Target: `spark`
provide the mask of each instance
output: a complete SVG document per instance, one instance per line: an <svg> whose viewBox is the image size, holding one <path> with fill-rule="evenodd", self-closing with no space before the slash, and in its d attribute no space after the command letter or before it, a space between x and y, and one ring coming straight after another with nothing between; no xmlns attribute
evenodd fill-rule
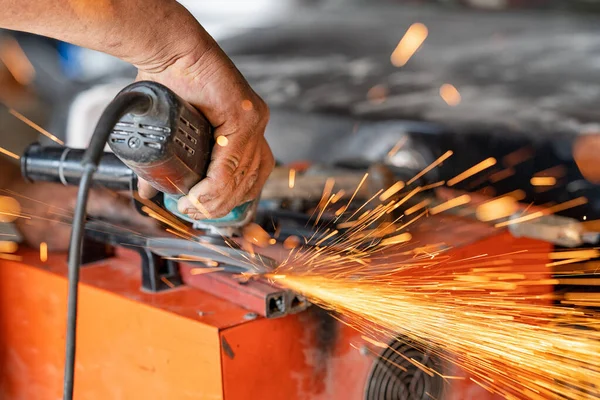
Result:
<svg viewBox="0 0 600 400"><path fill-rule="evenodd" d="M553 259L560 259L577 258L582 259L582 258L586 259L595 258L600 256L600 251L596 249L591 249L587 250L571 250L567 251L553 252L548 254L548 258Z"/></svg>
<svg viewBox="0 0 600 400"><path fill-rule="evenodd" d="M288 185L290 189L294 188L295 184L295 179L296 173L295 169L290 169L289 172L289 178Z"/></svg>
<svg viewBox="0 0 600 400"><path fill-rule="evenodd" d="M421 187L417 187L414 189L408 194L400 200L393 205L386 213L390 213L394 210L398 208L407 201L415 195L421 190Z"/></svg>
<svg viewBox="0 0 600 400"><path fill-rule="evenodd" d="M486 169L496 164L496 158L490 157L477 164L463 172L451 179L447 181L448 186L453 186L458 183Z"/></svg>
<svg viewBox="0 0 600 400"><path fill-rule="evenodd" d="M554 186L556 183L556 178L554 177L532 177L530 181L531 185L536 186Z"/></svg>
<svg viewBox="0 0 600 400"><path fill-rule="evenodd" d="M9 113L11 114L26 124L51 140L62 146L64 145L64 142L55 136L23 115L17 111L9 107Z"/></svg>
<svg viewBox="0 0 600 400"><path fill-rule="evenodd" d="M514 175L516 171L512 168L507 168L505 169L491 174L489 178L490 182L495 183Z"/></svg>
<svg viewBox="0 0 600 400"><path fill-rule="evenodd" d="M400 231L404 229L410 225L415 222L422 217L427 213L427 210L423 212L416 217L412 219L408 222L398 228L397 227L397 231Z"/></svg>
<svg viewBox="0 0 600 400"><path fill-rule="evenodd" d="M405 210L404 214L408 216L418 211L427 206L431 203L431 200L429 199L424 199L424 200L411 207L406 210Z"/></svg>
<svg viewBox="0 0 600 400"><path fill-rule="evenodd" d="M581 399L588 395L600 394L595 382L600 378L600 367L595 360L600 348L600 331L582 330L575 325L593 323L593 319L573 308L553 306L520 293L518 283L527 278L527 274L480 272L466 271L457 273L440 263L433 271L429 266L401 262L402 269L395 263L379 266L371 273L366 273L361 265L331 260L325 267L313 268L298 264L283 266L269 277L276 282L305 295L313 302L344 315L343 321L361 332L364 341L380 349L392 349L388 343L399 335L418 348L459 366L471 375L471 379L485 388L508 398L554 398ZM595 305L600 302L599 294L573 293L564 297L562 304ZM412 364L427 374L441 374L414 359L406 357ZM538 280L529 283L548 284L550 280ZM485 289L496 291L496 295L487 294ZM360 281L351 277L360 276ZM586 284L594 283L587 279Z"/></svg>
<svg viewBox="0 0 600 400"><path fill-rule="evenodd" d="M13 254L8 254L0 253L0 259L3 259L11 261L22 261L22 256Z"/></svg>
<svg viewBox="0 0 600 400"><path fill-rule="evenodd" d="M181 189L168 177L165 178L171 183L171 184L174 188L178 190L181 194L185 196L195 208L197 210L206 218L209 219L211 218L210 214L206 208L201 204L199 200L190 194L185 192ZM223 137L225 136L221 136L219 137Z"/></svg>
<svg viewBox="0 0 600 400"><path fill-rule="evenodd" d="M457 106L461 101L461 96L458 90L453 85L445 83L441 86L439 92L442 99L450 106Z"/></svg>
<svg viewBox="0 0 600 400"><path fill-rule="evenodd" d="M9 223L22 216L20 203L14 197L6 196L0 196L0 222Z"/></svg>
<svg viewBox="0 0 600 400"><path fill-rule="evenodd" d="M286 249L293 249L299 246L301 242L300 238L292 235L286 238L283 243L283 247Z"/></svg>
<svg viewBox="0 0 600 400"><path fill-rule="evenodd" d="M216 138L216 142L219 146L224 147L225 147L228 145L229 141L227 137L222 135L221 135Z"/></svg>
<svg viewBox="0 0 600 400"><path fill-rule="evenodd" d="M15 159L18 160L20 159L20 156L4 148L0 147L0 153L1 153L5 155Z"/></svg>
<svg viewBox="0 0 600 400"><path fill-rule="evenodd" d="M12 241L0 241L0 253L13 253L17 251L18 249L18 245L16 242Z"/></svg>
<svg viewBox="0 0 600 400"><path fill-rule="evenodd" d="M166 284L169 288L174 288L175 286L174 284L165 277L164 276L160 278L162 282Z"/></svg>
<svg viewBox="0 0 600 400"><path fill-rule="evenodd" d="M433 215L446 211L453 208L467 204L471 201L471 197L469 195L465 194L449 200L430 209L430 213Z"/></svg>
<svg viewBox="0 0 600 400"><path fill-rule="evenodd" d="M426 185L421 188L421 191L425 191L442 186L446 183L442 180L431 184Z"/></svg>
<svg viewBox="0 0 600 400"><path fill-rule="evenodd" d="M549 207L542 211L537 211L533 213L506 221L495 224L497 228L529 221L540 218L544 216L582 205L587 203L587 199L584 197L580 197L551 207Z"/></svg>
<svg viewBox="0 0 600 400"><path fill-rule="evenodd" d="M423 23L413 23L408 29L391 55L391 61L394 66L401 67L405 65L414 54L421 46L427 37L428 35L428 29Z"/></svg>
<svg viewBox="0 0 600 400"><path fill-rule="evenodd" d="M389 341L399 336L422 349L462 368L482 387L508 398L566 398L575 400L600 391L594 384L600 377L596 356L600 350L600 332L580 330L574 326L597 325L596 314L585 313L564 304L592 306L600 303L600 296L563 296L559 294L528 294L529 287L534 290L556 284L591 285L600 283L600 278L556 279L530 269L531 260L551 260L564 268L569 264L600 257L599 249L582 249L540 253L535 247L500 253L484 253L459 257L446 253L451 247L444 243L410 246L421 238L403 230L426 215L440 213L471 202L471 196L463 194L427 210L427 199L408 209L405 214L392 222L383 222L381 218L424 189L418 186L397 201L384 197L383 203L362 212L373 197L361 206L345 222L335 225L340 231L328 229L313 236L322 238L314 247L294 248L277 269L267 276L276 283L302 294L314 303L341 315L341 321L360 331L364 341L378 348L388 348ZM517 199L525 198L523 191L515 191L479 205L479 218L492 220L514 214ZM582 197L522 216L531 219L584 204L588 201ZM441 374L411 358L410 362L426 374ZM420 214L398 227L397 223L402 217L423 210ZM399 245L408 247L404 252L382 252L386 248ZM330 193L321 200L332 199Z"/></svg>
<svg viewBox="0 0 600 400"><path fill-rule="evenodd" d="M223 271L225 269L221 267L215 267L213 268L194 268L190 269L190 274L193 275L201 275L206 274Z"/></svg>
<svg viewBox="0 0 600 400"><path fill-rule="evenodd" d="M421 171L410 180L407 183L408 186L424 175L439 165L451 156L453 155L453 152L449 150L428 166Z"/></svg>
<svg viewBox="0 0 600 400"><path fill-rule="evenodd" d="M405 183L403 181L399 181L395 183L382 193L379 199L382 202L384 202L394 195L398 192L405 187Z"/></svg>
<svg viewBox="0 0 600 400"><path fill-rule="evenodd" d="M388 157L392 157L397 154L400 149L404 146L408 139L408 136L403 136L394 146L388 153L387 155Z"/></svg>
<svg viewBox="0 0 600 400"><path fill-rule="evenodd" d="M530 147L523 147L507 155L502 158L502 164L506 167L513 167L530 159L533 157L534 153L533 149Z"/></svg>
<svg viewBox="0 0 600 400"><path fill-rule="evenodd" d="M340 189L333 197L331 200L331 204L334 204L345 195L345 191L342 189Z"/></svg>
<svg viewBox="0 0 600 400"><path fill-rule="evenodd" d="M368 177L369 173L365 173L352 195L347 204L342 210L348 209L347 208L352 204L352 202L356 196L362 186ZM343 211L338 215L337 214L338 219L343 213Z"/></svg>
<svg viewBox="0 0 600 400"><path fill-rule="evenodd" d="M412 239L412 235L410 233L406 232L401 234L382 240L381 245L385 246L403 243L410 241Z"/></svg>
<svg viewBox="0 0 600 400"><path fill-rule="evenodd" d="M518 208L517 201L513 197L505 195L479 205L476 209L476 217L481 221L487 222L498 219L508 217L516 212Z"/></svg>
<svg viewBox="0 0 600 400"><path fill-rule="evenodd" d="M42 262L46 262L48 259L48 247L46 242L41 242L39 247L40 257L40 261Z"/></svg>

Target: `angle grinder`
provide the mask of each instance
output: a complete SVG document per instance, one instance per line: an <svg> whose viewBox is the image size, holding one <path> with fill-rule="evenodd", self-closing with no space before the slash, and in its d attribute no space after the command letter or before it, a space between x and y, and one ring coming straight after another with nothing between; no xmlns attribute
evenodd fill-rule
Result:
<svg viewBox="0 0 600 400"><path fill-rule="evenodd" d="M104 154L92 179L93 183L114 189L136 189L136 176L143 179L160 192L159 198L153 199L175 216L192 224L194 228L226 236L232 236L252 219L257 206L257 201L250 201L236 207L227 216L217 219L195 220L177 210L177 200L186 195L192 187L206 176L211 157L211 151L215 143L212 126L200 112L164 85L149 81L140 81L126 87L114 98L113 104L124 96L135 94L147 96L145 108L136 108L122 115L111 130L108 139L108 143L114 155ZM66 148L45 147L35 144L27 149L21 160L23 176L32 181L45 180L78 185L83 171L82 161L85 151Z"/></svg>

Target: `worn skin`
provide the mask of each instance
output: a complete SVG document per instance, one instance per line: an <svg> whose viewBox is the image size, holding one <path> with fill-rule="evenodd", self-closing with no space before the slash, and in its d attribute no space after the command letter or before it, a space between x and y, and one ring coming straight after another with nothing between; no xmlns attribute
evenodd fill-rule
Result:
<svg viewBox="0 0 600 400"><path fill-rule="evenodd" d="M40 0L0 0L0 27L43 35L110 54L130 63L138 68L138 79L155 81L166 85L201 111L215 128L215 137L224 136L229 140L227 146L215 146L207 177L191 189L189 198L182 198L178 205L180 210L197 219L208 217L215 218L226 215L233 207L258 196L274 165L273 156L264 137L264 132L269 116L268 107L252 89L230 60L187 10L175 1L169 0L58 0L49 2ZM154 194L154 190L148 183L141 181L139 187L140 196L147 198ZM62 189L59 195L72 199L74 192ZM90 198L90 208L94 208L97 195Z"/></svg>

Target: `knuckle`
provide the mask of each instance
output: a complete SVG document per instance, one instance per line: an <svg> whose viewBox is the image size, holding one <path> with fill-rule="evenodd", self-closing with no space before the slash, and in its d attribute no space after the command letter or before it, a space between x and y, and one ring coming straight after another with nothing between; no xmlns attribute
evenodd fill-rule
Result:
<svg viewBox="0 0 600 400"><path fill-rule="evenodd" d="M256 171L249 176L245 184L244 190L244 194L245 193L251 190L255 185L258 179L258 172Z"/></svg>
<svg viewBox="0 0 600 400"><path fill-rule="evenodd" d="M237 152L233 152L225 157L223 160L223 163L225 167L230 173L231 175L237 169L241 161L241 156L242 155Z"/></svg>

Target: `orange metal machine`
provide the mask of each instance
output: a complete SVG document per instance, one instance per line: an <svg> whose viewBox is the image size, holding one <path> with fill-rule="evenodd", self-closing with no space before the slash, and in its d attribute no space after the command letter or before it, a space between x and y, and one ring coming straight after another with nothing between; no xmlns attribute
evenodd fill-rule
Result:
<svg viewBox="0 0 600 400"><path fill-rule="evenodd" d="M378 400L403 398L407 387L420 398L485 400L495 398L467 379L448 382L421 373L388 350L378 349L361 339L361 335L313 305L304 311L279 318L262 318L256 311L245 288L225 288L226 294L216 296L198 288L209 283L212 288L224 286L209 275L191 276L188 265L179 265L185 285L152 294L141 289L140 262L134 250L117 248L113 256L82 267L81 278L75 393L77 399L358 399ZM23 250L17 253L21 260L0 260L0 398L5 399L60 399L63 370L66 297L66 255L51 253L47 262L41 262L37 250ZM527 248L541 254L551 251L552 245L536 240L512 237L507 231L494 230L479 222L461 220L454 230L439 229L439 218L460 218L436 216L426 220L412 231L416 242L444 242L450 245L452 254L463 259L481 254L500 254ZM547 275L546 256L528 260L532 269ZM414 349L398 348L417 357ZM454 368L454 375L462 373Z"/></svg>

